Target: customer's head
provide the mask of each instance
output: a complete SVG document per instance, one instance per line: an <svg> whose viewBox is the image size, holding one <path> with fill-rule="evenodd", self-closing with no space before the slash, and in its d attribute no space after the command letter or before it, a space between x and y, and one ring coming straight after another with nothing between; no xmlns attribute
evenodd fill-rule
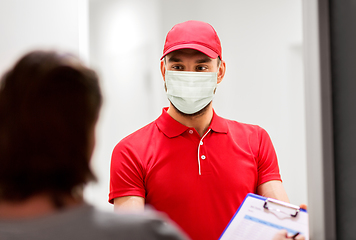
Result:
<svg viewBox="0 0 356 240"><path fill-rule="evenodd" d="M63 196L70 194L75 188L95 179L89 165L90 159L94 145L94 130L102 100L97 76L94 71L83 66L77 58L72 55L50 51L34 51L23 56L2 78L0 84L0 201L16 201L20 202L36 194L48 194L54 198L59 199Z"/></svg>

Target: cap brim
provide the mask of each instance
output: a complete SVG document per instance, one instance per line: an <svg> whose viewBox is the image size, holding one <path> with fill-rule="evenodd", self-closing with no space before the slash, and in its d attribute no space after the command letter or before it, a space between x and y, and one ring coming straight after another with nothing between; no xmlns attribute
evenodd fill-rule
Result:
<svg viewBox="0 0 356 240"><path fill-rule="evenodd" d="M188 43L190 44L182 44L176 45L168 49L164 52L162 57L159 59L161 60L168 54L174 51L182 49L193 49L201 52L213 59L215 59L219 56L218 53L217 53L209 48L199 44Z"/></svg>

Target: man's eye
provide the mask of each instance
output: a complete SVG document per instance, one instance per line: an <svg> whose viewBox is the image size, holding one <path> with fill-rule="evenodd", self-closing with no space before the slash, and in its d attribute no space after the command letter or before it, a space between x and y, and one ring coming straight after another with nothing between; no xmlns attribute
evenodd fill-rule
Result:
<svg viewBox="0 0 356 240"><path fill-rule="evenodd" d="M208 69L206 66L198 66L196 69L199 71L204 71Z"/></svg>
<svg viewBox="0 0 356 240"><path fill-rule="evenodd" d="M172 69L177 70L181 70L184 68L182 66L178 65L175 65L171 66Z"/></svg>

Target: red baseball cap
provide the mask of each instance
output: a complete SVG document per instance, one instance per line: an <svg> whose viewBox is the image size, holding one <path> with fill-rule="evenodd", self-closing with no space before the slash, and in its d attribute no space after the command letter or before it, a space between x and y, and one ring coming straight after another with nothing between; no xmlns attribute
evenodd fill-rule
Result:
<svg viewBox="0 0 356 240"><path fill-rule="evenodd" d="M182 23L176 24L167 34L163 52L161 59L168 54L176 50L183 49L194 49L199 51L214 59L219 56L222 60L222 50L220 41L218 36L216 32L213 27L209 24L201 21L190 20Z"/></svg>

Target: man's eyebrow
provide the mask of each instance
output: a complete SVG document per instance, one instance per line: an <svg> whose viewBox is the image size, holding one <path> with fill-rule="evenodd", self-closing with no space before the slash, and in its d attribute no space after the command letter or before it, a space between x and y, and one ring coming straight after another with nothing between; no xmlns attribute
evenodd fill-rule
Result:
<svg viewBox="0 0 356 240"><path fill-rule="evenodd" d="M168 61L169 62L182 62L182 60L176 57L173 56L169 58Z"/></svg>
<svg viewBox="0 0 356 240"><path fill-rule="evenodd" d="M212 61L212 59L208 57L200 59L199 59L195 62L198 63L207 63Z"/></svg>

